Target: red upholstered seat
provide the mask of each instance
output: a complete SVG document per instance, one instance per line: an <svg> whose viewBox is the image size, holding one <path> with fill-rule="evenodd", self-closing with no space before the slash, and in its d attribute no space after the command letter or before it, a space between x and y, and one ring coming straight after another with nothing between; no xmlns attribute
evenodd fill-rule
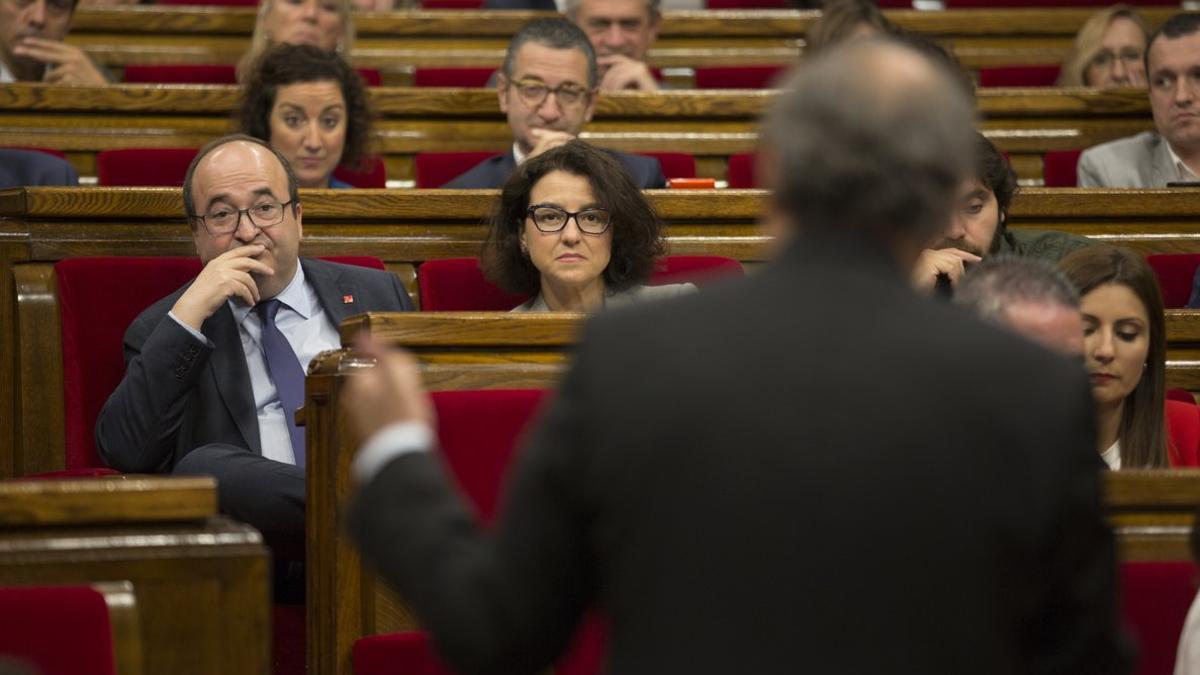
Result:
<svg viewBox="0 0 1200 675"><path fill-rule="evenodd" d="M1121 596L1123 617L1136 642L1139 661L1136 673L1140 675L1172 675L1179 637L1196 591L1196 568L1192 562L1127 562L1121 564Z"/></svg>
<svg viewBox="0 0 1200 675"><path fill-rule="evenodd" d="M96 159L98 182L100 186L147 186L180 187L186 174L187 168L198 150L192 148L131 148L103 150L97 153Z"/></svg>
<svg viewBox="0 0 1200 675"><path fill-rule="evenodd" d="M1068 151L1053 151L1045 153L1043 157L1043 174L1045 187L1077 187L1077 166L1082 150L1070 150Z"/></svg>
<svg viewBox="0 0 1200 675"><path fill-rule="evenodd" d="M772 88L782 74L786 72L789 66L783 65L765 65L760 66L699 67L695 69L695 88L700 89L763 89Z"/></svg>
<svg viewBox="0 0 1200 675"><path fill-rule="evenodd" d="M414 158L416 188L439 188L483 161L500 153L486 152L429 152L417 153Z"/></svg>
<svg viewBox="0 0 1200 675"><path fill-rule="evenodd" d="M413 82L414 87L440 87L479 88L486 87L489 80L496 69L489 67L452 67L442 68L420 67L414 71Z"/></svg>
<svg viewBox="0 0 1200 675"><path fill-rule="evenodd" d="M457 483L484 523L491 523L496 517L505 476L526 429L547 396L544 390L468 390L435 392L431 394L436 413L440 451ZM450 675L454 672L438 659L427 635L421 631L363 637L353 647L354 672L358 675L380 675L398 673L409 675ZM554 669L558 675L598 675L603 656L606 631L604 620L594 613L585 618L566 653Z"/></svg>
<svg viewBox="0 0 1200 675"><path fill-rule="evenodd" d="M356 171L344 166L340 166L333 172L333 176L357 188L386 188L386 167L381 156L369 160L368 168L363 171Z"/></svg>
<svg viewBox="0 0 1200 675"><path fill-rule="evenodd" d="M1153 254L1147 256L1147 261L1154 271L1163 296L1165 309L1176 309L1186 307L1192 290L1193 279L1197 268L1200 264L1200 254Z"/></svg>
<svg viewBox="0 0 1200 675"><path fill-rule="evenodd" d="M180 64L182 65L127 65L124 70L124 82L128 84L137 84L146 83L236 85L236 68L231 65Z"/></svg>
<svg viewBox="0 0 1200 675"><path fill-rule="evenodd" d="M1170 443L1169 458L1172 467L1200 467L1200 408L1193 403L1169 398L1165 403L1165 414Z"/></svg>
<svg viewBox="0 0 1200 675"><path fill-rule="evenodd" d="M1113 4L1110 0L945 0L945 8L950 9L973 8L1016 8L1033 7L1037 8L1048 7L1101 7ZM1136 6L1159 7L1179 7L1179 3L1173 3L1166 0L1130 0L1124 4Z"/></svg>
<svg viewBox="0 0 1200 675"><path fill-rule="evenodd" d="M736 154L729 156L727 172L727 186L732 189L752 189L756 187L755 176L755 154Z"/></svg>
<svg viewBox="0 0 1200 675"><path fill-rule="evenodd" d="M1178 401L1193 404L1197 403L1195 397L1189 390L1176 388L1170 388L1166 390L1166 400Z"/></svg>
<svg viewBox="0 0 1200 675"><path fill-rule="evenodd" d="M0 655L29 663L41 675L114 675L116 671L113 649L112 630L107 603L102 593L88 586L50 586L46 587L0 587L0 617L5 617L4 630L0 630Z"/></svg>
<svg viewBox="0 0 1200 675"><path fill-rule="evenodd" d="M655 158L659 161L664 177L668 179L677 178L696 178L696 165L694 155L683 153L665 152L663 153L638 153L643 156Z"/></svg>
<svg viewBox="0 0 1200 675"><path fill-rule="evenodd" d="M1060 67L1057 63L1050 65L1026 65L989 67L979 68L979 87L1055 87L1059 76Z"/></svg>
<svg viewBox="0 0 1200 675"><path fill-rule="evenodd" d="M95 451L94 430L99 411L124 374L123 339L126 329L143 310L180 287L199 272L201 265L198 258L125 258L99 257L67 259L55 264L59 296L63 349L63 376L66 450L65 467L70 471L104 466ZM371 257L343 257L330 260L384 270L383 262Z"/></svg>
<svg viewBox="0 0 1200 675"><path fill-rule="evenodd" d="M508 311L527 300L526 296L506 293L484 277L477 258L457 258L425 261L417 270L422 311ZM669 256L660 261L650 280L650 285L690 282L702 286L715 280L744 274L739 261L719 256Z"/></svg>

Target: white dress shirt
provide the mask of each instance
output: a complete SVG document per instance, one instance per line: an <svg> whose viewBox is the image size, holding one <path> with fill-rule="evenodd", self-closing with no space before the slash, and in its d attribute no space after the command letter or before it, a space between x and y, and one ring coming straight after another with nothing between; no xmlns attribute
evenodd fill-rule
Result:
<svg viewBox="0 0 1200 675"><path fill-rule="evenodd" d="M258 421L262 453L266 458L290 464L296 464L284 411L275 386L269 374L261 346L262 324L257 312L232 297L228 302L237 323L251 383ZM276 297L282 304L276 317L276 324L296 354L302 368L306 370L309 363L319 352L340 347L340 337L337 329L328 318L314 291L306 281L302 267L298 266L292 281ZM200 340L208 342L207 338L170 314L181 325Z"/></svg>
<svg viewBox="0 0 1200 675"><path fill-rule="evenodd" d="M17 81L15 77L2 60L0 60L0 83L14 83Z"/></svg>
<svg viewBox="0 0 1200 675"><path fill-rule="evenodd" d="M1168 142L1167 147L1176 175L1176 179L1180 182L1200 182L1200 177L1187 166L1178 156Z"/></svg>
<svg viewBox="0 0 1200 675"><path fill-rule="evenodd" d="M1120 445L1119 440L1101 454L1102 458L1108 466L1110 470L1119 470L1121 467Z"/></svg>

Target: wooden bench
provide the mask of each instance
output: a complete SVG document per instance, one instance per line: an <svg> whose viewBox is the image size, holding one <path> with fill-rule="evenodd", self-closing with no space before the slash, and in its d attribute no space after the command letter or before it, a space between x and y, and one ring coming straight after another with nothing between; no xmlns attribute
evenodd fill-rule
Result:
<svg viewBox="0 0 1200 675"><path fill-rule="evenodd" d="M269 558L258 531L216 515L215 481L210 478L175 478L126 475L106 478L0 481L0 585L97 584L114 591L113 582L131 584L141 634L115 644L118 663L141 664L141 672L198 675L226 675L230 673L267 673L270 667ZM123 636L129 617L118 616L118 633Z"/></svg>
<svg viewBox="0 0 1200 675"><path fill-rule="evenodd" d="M0 333L0 381L15 383L0 390L0 477L61 469L63 460L61 343L53 264L65 258L88 256L195 256L193 240L183 218L180 191L169 189L36 188L0 190L0 325L11 328ZM381 258L399 275L416 298L415 268L423 260L478 255L485 235L484 218L496 193L489 191L380 191L304 191L305 239L302 248L304 255L366 255ZM1143 252L1200 252L1200 190L1102 191L1030 189L1017 195L1009 221L1011 227L1069 231L1128 246ZM765 195L757 191L651 191L651 197L667 222L670 252L682 255L722 255L739 260L750 269L769 257L769 240L756 228ZM1178 367L1172 367L1172 385L1200 391L1200 381L1190 371L1200 367L1200 350L1200 337L1180 345Z"/></svg>
<svg viewBox="0 0 1200 675"><path fill-rule="evenodd" d="M308 623L310 672L351 674L350 653L355 639L366 635L413 629L418 624L403 602L364 566L346 532L341 529L351 485L349 466L359 443L339 415L339 401L346 379L369 365L349 350L328 353L310 367L305 412L310 475L323 478L308 481ZM451 315L373 314L346 320L341 327L344 345L363 329L389 343L402 346L418 355L430 388L552 387L566 364L566 354L578 336L579 315L498 315L464 313ZM1188 541L1196 509L1200 504L1200 470L1115 472L1107 475L1106 506L1117 536L1120 559L1125 561L1190 560Z"/></svg>
<svg viewBox="0 0 1200 675"><path fill-rule="evenodd" d="M232 114L238 102L236 86L126 85L107 87L58 87L39 84L13 84L0 89L0 145L51 147L64 151L82 176L96 176L95 154L104 149L146 147L196 147L232 129ZM601 95L594 118L582 136L600 146L628 152L682 152L696 155L699 176L726 179L728 155L755 151L760 116L778 92L672 91L653 94L625 92ZM983 131L1011 156L1020 176L1036 182L1042 177L1042 153L1054 150L1079 149L1153 128L1147 95L1137 91L1049 90L981 90L979 97ZM418 152L506 150L513 141L494 91L474 89L419 89L381 88L371 91L372 102L381 116L375 127L390 180L414 180L413 156Z"/></svg>
<svg viewBox="0 0 1200 675"><path fill-rule="evenodd" d="M201 63L235 63L246 48L253 25L254 9L215 7L116 7L78 9L68 40L85 48L97 60L115 68L130 64ZM499 66L509 38L528 20L545 14L534 12L438 11L366 13L355 17L358 36L352 56L358 66L381 69L387 84L408 85L415 66ZM1091 9L1036 9L951 10L938 12L890 11L885 14L900 27L944 40L968 68L996 65L1061 63ZM813 11L667 11L660 35L648 56L653 65L668 68L754 64L795 63L804 48L804 35L820 14ZM1169 8L1139 8L1139 13L1154 27L1179 10Z"/></svg>

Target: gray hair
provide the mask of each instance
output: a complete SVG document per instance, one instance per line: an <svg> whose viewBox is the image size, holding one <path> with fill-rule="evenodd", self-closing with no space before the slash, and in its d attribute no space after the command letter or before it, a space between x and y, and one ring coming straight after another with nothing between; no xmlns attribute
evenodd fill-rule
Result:
<svg viewBox="0 0 1200 675"><path fill-rule="evenodd" d="M1001 255L985 260L970 271L957 286L953 299L954 304L964 307L983 320L995 323L1002 323L1005 310L1010 305L1020 303L1030 303L1078 309L1080 305L1080 296L1075 287L1064 274L1048 261L1007 255Z"/></svg>
<svg viewBox="0 0 1200 675"><path fill-rule="evenodd" d="M501 69L505 79L511 82L516 55L522 46L530 42L554 49L577 49L585 55L587 62L587 87L596 88L599 79L596 53L588 37L580 28L570 21L561 17L536 19L526 24L517 32L509 43Z"/></svg>
<svg viewBox="0 0 1200 675"><path fill-rule="evenodd" d="M661 0L644 0L651 20L661 17ZM579 6L583 0L566 0L565 14L573 20L576 18Z"/></svg>
<svg viewBox="0 0 1200 675"><path fill-rule="evenodd" d="M804 231L857 231L890 246L902 239L915 246L931 240L949 225L959 184L973 172L975 133L973 107L945 68L910 48L885 38L850 42L821 55L800 68L787 90L768 113L763 130L763 146L777 163L779 179L773 197L775 207Z"/></svg>

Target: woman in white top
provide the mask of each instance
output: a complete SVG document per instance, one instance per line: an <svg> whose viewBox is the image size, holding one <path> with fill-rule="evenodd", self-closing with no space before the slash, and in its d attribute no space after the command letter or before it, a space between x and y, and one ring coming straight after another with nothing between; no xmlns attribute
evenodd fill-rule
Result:
<svg viewBox="0 0 1200 675"><path fill-rule="evenodd" d="M532 296L530 300L512 311L593 312L607 306L632 303L694 290L691 284L654 287L644 286L664 248L661 219L617 159L576 139L521 163L504 187L492 217L482 256L483 273L494 283L510 293Z"/></svg>
<svg viewBox="0 0 1200 675"><path fill-rule="evenodd" d="M1080 291L1085 334L1085 360L1095 401L1098 426L1098 448L1109 468L1164 468L1168 466L1168 434L1164 417L1165 381L1165 325L1163 300L1154 273L1142 256L1128 249L1106 245L1094 245L1075 251L1060 262L1059 267Z"/></svg>

